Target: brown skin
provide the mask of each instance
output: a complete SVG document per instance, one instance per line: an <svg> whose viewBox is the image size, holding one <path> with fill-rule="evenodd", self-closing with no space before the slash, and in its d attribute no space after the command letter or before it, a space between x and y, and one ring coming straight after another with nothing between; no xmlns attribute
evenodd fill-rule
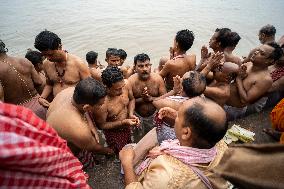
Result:
<svg viewBox="0 0 284 189"><path fill-rule="evenodd" d="M25 101L38 94L37 90L43 83L43 82L31 62L24 58L18 58L9 56L3 52L0 56L0 80L3 88L4 94L4 99L6 103L19 104ZM20 80L17 73L9 65L2 61L3 59L13 65L17 71L21 74L21 78L26 82L27 86ZM31 95L29 94L28 90L30 91Z"/></svg>
<svg viewBox="0 0 284 189"><path fill-rule="evenodd" d="M273 63L273 60L269 58L270 55L274 49L267 45L261 45L255 52L251 58L251 62L242 65L239 73L235 83L231 85L231 95L227 103L228 105L241 108L249 104L253 103L263 96L267 92L268 92L273 82L268 69L268 66Z"/></svg>
<svg viewBox="0 0 284 189"><path fill-rule="evenodd" d="M97 124L99 128L104 130L136 126L138 124L139 124L138 118L134 115L135 104L135 100L133 96L131 89L130 91L125 80L123 80L115 83L110 87L107 88L107 92L108 94L105 101L104 105L101 108L94 112L94 116Z"/></svg>
<svg viewBox="0 0 284 189"><path fill-rule="evenodd" d="M53 93L54 97L60 92L66 88L74 86L81 80L91 76L90 72L86 64L78 57L62 50L61 45L58 50L52 50L42 51L43 56L44 56L48 59L44 61L43 67L47 78L47 83L41 95L42 98L39 99L39 102L43 105L48 106L48 102L45 100L50 93ZM63 73L65 69L65 73L63 77L63 84L59 83L60 79L56 71L56 66L59 73Z"/></svg>
<svg viewBox="0 0 284 189"><path fill-rule="evenodd" d="M0 81L0 101L4 101L4 90L2 85Z"/></svg>
<svg viewBox="0 0 284 189"><path fill-rule="evenodd" d="M143 62L138 61L135 67L135 69L137 73L133 75L128 79L129 85L133 93L135 100L136 104L135 105L135 111L140 115L143 117L147 117L151 115L155 112L156 109L152 103L155 97L161 96L162 95L166 93L166 90L163 79L162 80L161 76L155 73L151 73L151 66L150 61L146 60L147 61Z"/></svg>
<svg viewBox="0 0 284 189"><path fill-rule="evenodd" d="M96 105L79 105L74 102L72 98L74 91L74 86L64 90L54 98L48 110L47 117L47 122L57 131L58 135L67 141L69 146L72 146L73 153L79 150L86 150L92 152L106 154L111 154L114 152L110 149L106 148L99 144L96 138L96 129L93 125L89 123L85 117L84 112L92 112L100 107L104 102L104 98L99 101Z"/></svg>
<svg viewBox="0 0 284 189"><path fill-rule="evenodd" d="M237 73L239 68L238 65L237 65L233 63L227 62L222 65L220 65L216 68L215 68L213 72L214 76L214 80L207 86L204 92L204 95L217 103L221 106L224 106L226 102L230 97L230 83L231 81L230 74Z"/></svg>
<svg viewBox="0 0 284 189"><path fill-rule="evenodd" d="M167 61L162 69L159 73L161 77L165 79L165 81L167 89L172 89L174 84L173 79L173 77L177 76L177 75L181 77L187 72L191 70L194 70L196 65L196 55L185 55L183 58L173 59ZM182 50L178 47L178 43L174 40L173 51L172 53L176 56L185 54L186 52Z"/></svg>
<svg viewBox="0 0 284 189"><path fill-rule="evenodd" d="M197 142L199 141L194 141L194 135L193 131L190 127L190 123L186 123L184 115L186 110L188 109L188 107L192 106L194 102L205 103L204 108L204 114L211 118L212 119L217 123L221 123L222 124L226 118L226 115L223 109L215 103L211 101L205 100L198 97L187 101L179 108L178 113L175 114L176 117L175 122L175 127L174 125L176 135L178 140L179 140L181 146L194 147L193 144L199 143ZM133 164L133 160L135 156L135 153L132 147L133 146L126 146L120 151L119 156L125 175L124 174L125 180L125 184L126 186L133 182L138 182L138 180L137 176L134 171ZM170 110L170 108L166 108L169 113L167 114L173 115L174 110Z"/></svg>
<svg viewBox="0 0 284 189"><path fill-rule="evenodd" d="M159 62L159 64L158 68L156 68L154 69L154 73L159 73L163 68L165 64L169 59L166 57L162 57Z"/></svg>
<svg viewBox="0 0 284 189"><path fill-rule="evenodd" d="M99 68L100 67L92 64L87 65L89 66L89 70L91 74L91 77L99 81L101 81L101 69Z"/></svg>

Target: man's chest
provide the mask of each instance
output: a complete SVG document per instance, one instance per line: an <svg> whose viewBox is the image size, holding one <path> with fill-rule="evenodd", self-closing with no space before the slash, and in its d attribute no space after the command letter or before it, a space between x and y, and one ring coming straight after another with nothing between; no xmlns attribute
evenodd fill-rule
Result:
<svg viewBox="0 0 284 189"><path fill-rule="evenodd" d="M147 91L149 95L154 96L154 97L159 96L159 84L155 81L144 82L140 82L138 81L137 83L136 81L132 87L133 94L135 98L137 98L141 97L142 94L146 87L147 87Z"/></svg>

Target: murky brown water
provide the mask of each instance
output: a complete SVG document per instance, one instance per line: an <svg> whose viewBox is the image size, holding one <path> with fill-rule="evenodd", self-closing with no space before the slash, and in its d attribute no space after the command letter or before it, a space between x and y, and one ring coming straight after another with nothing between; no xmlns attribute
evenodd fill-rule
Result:
<svg viewBox="0 0 284 189"><path fill-rule="evenodd" d="M196 38L193 46L190 52L195 53L199 56L200 49L203 44L207 44L216 27L227 27L239 33L242 38L236 50L237 55L246 55L250 49L259 44L257 34L260 27L269 23L274 25L277 29L277 38L284 34L284 26L283 22L284 14L284 0L232 0L165 0L161 1L145 0L106 0L102 1L96 0L63 0L59 1L55 0L38 1L30 0L10 0L8 1L0 0L0 38L5 42L9 49L10 54L22 56L25 54L27 48L33 48L34 37L45 28L56 33L61 37L64 46L68 51L84 58L87 51L94 50L99 52L99 59L104 63L105 52L108 47L124 48L128 54L127 62L131 64L134 56L138 53L144 52L149 54L154 64L156 65L159 57L167 55L169 46L171 45L176 32L181 29L188 28L194 32Z"/></svg>

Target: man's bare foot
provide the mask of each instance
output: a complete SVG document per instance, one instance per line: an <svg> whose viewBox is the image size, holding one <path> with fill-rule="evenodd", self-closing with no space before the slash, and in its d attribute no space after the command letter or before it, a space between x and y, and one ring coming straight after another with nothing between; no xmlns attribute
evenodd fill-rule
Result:
<svg viewBox="0 0 284 189"><path fill-rule="evenodd" d="M264 130L263 128L263 132L264 132L270 136L274 139L278 141L279 141L282 133L273 129L269 128L265 128Z"/></svg>

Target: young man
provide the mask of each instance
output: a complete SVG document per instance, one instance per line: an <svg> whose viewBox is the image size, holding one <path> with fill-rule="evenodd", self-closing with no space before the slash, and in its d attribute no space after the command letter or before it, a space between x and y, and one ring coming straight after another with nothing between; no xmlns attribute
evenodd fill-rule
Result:
<svg viewBox="0 0 284 189"><path fill-rule="evenodd" d="M222 29L217 28L214 33L209 42L209 46L213 51L215 53L220 52L224 53L224 58L223 62L231 62L236 64L241 65L241 59L233 54L233 51L241 38L236 32L232 32L229 28L220 28ZM206 65L206 61L211 55L212 54L208 52L207 46L203 46L201 50L201 59L199 65L197 66L197 70L202 70Z"/></svg>
<svg viewBox="0 0 284 189"><path fill-rule="evenodd" d="M113 149L115 153L118 153L126 144L131 143L131 127L137 126L139 123L139 119L134 115L135 103L135 98L134 98L131 90L129 90L126 82L123 77L121 70L116 66L108 66L102 73L102 83L106 86L107 90L107 94L105 102L103 106L97 110L94 114L95 120L99 128L103 130L108 146Z"/></svg>
<svg viewBox="0 0 284 189"><path fill-rule="evenodd" d="M97 59L98 55L98 53L93 51L89 51L86 55L86 60L88 64L89 69L92 77L97 80L100 81L101 81L101 72L100 65Z"/></svg>
<svg viewBox="0 0 284 189"><path fill-rule="evenodd" d="M263 26L259 31L258 37L259 35L259 40L261 43L262 44L266 44L270 43L275 42L275 40L276 28L272 25L268 24L268 25Z"/></svg>
<svg viewBox="0 0 284 189"><path fill-rule="evenodd" d="M275 43L271 43L263 45L259 46L250 59L251 62L242 65L239 73L234 84L232 84L230 92L231 94L229 99L226 104L230 106L225 107L228 114L231 119L237 118L243 116L246 111L247 105L255 102L262 97L268 92L271 87L273 82L269 72L268 67L270 65L276 61L282 56L283 52L281 48ZM235 106L237 108L231 108Z"/></svg>
<svg viewBox="0 0 284 189"><path fill-rule="evenodd" d="M219 142L226 133L227 127L226 115L222 107L212 101L197 97L185 102L178 111L172 110L173 114L170 113L175 120L175 132L178 139L165 141L160 146L149 151L148 159L137 166L136 171L133 166L133 161L135 154L131 146L124 147L120 153L120 159L125 175L125 181L126 189L137 188L164 188L203 188L207 185L207 188L227 188L228 184L222 179L217 177L209 170L217 166L226 148L225 142Z"/></svg>
<svg viewBox="0 0 284 189"><path fill-rule="evenodd" d="M127 53L122 49L118 49L118 52L120 56L120 64L117 66L122 66L124 63L127 57Z"/></svg>
<svg viewBox="0 0 284 189"><path fill-rule="evenodd" d="M135 111L141 122L140 127L135 130L134 135L134 141L136 142L140 140L143 136L153 128L153 117L156 109L152 103L155 97L158 97L166 93L166 90L164 82L162 78L159 74L153 73L151 71L151 65L149 56L143 53L135 56L134 59L134 65L136 73L129 78L128 82L130 90L132 90L135 100Z"/></svg>
<svg viewBox="0 0 284 189"><path fill-rule="evenodd" d="M14 104L21 105L32 110L36 115L45 120L46 114L46 109L39 104L38 100L39 96L38 91L43 84L43 82L39 75L35 69L32 63L25 58L18 58L10 56L7 53L8 50L5 48L5 44L0 40L0 88L2 88L2 95L4 102Z"/></svg>
<svg viewBox="0 0 284 189"><path fill-rule="evenodd" d="M92 120L89 119L89 114L91 114L98 109L105 102L106 91L102 83L92 78L88 78L80 81L75 87L70 87L64 90L54 98L48 110L47 117L47 122L57 131L58 135L67 141L73 153L77 155L79 151L84 150L91 152L109 154L114 153L111 149L101 146L98 141L98 137L96 128L93 124Z"/></svg>
<svg viewBox="0 0 284 189"><path fill-rule="evenodd" d="M45 74L43 70L43 57L41 53L37 51L28 50L28 51L25 56L25 58L26 58L33 64L36 71L37 71L41 78L43 83L41 87L40 88L39 93L43 93L42 92L46 83L46 79Z"/></svg>
<svg viewBox="0 0 284 189"><path fill-rule="evenodd" d="M37 49L48 59L44 62L43 67L46 74L47 80L46 85L39 99L40 103L45 106L49 106L49 102L46 99L50 93L53 93L54 97L60 92L68 87L74 86L81 80L91 76L88 68L86 64L78 57L69 53L62 49L61 39L54 33L46 30L41 32L36 36L34 45L36 49Z"/></svg>
<svg viewBox="0 0 284 189"><path fill-rule="evenodd" d="M108 66L120 66L121 62L120 54L118 50L115 48L108 48L106 52L106 56L105 60L108 64Z"/></svg>
<svg viewBox="0 0 284 189"><path fill-rule="evenodd" d="M171 54L174 54L171 56L175 56L170 60L168 60L163 68L159 73L165 80L166 84L166 87L168 91L172 89L173 87L173 77L177 76L177 75L181 77L187 72L191 70L194 70L196 62L196 56L194 55L187 55L186 52L190 49L192 45L194 40L194 36L193 32L186 29L187 30L184 30L178 31L175 37L173 45Z"/></svg>

